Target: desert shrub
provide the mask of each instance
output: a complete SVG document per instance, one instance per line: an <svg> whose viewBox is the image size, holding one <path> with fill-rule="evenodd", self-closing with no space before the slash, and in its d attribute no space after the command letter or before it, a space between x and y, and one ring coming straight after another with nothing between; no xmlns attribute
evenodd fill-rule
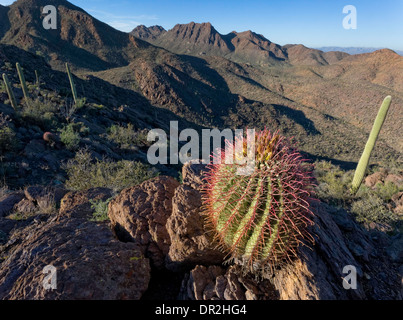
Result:
<svg viewBox="0 0 403 320"><path fill-rule="evenodd" d="M73 151L77 149L81 140L80 135L75 129L73 124L71 123L66 126L60 130L60 138L61 142L65 144L66 148L71 151Z"/></svg>
<svg viewBox="0 0 403 320"><path fill-rule="evenodd" d="M25 104L23 108L20 112L20 114L24 120L31 124L39 126L45 128L49 128L57 124L58 121L56 115L58 111L58 106L54 103L47 99L41 98L37 98L32 100L27 104Z"/></svg>
<svg viewBox="0 0 403 320"><path fill-rule="evenodd" d="M0 112L0 151L9 151L13 149L15 145L16 141L16 138L15 133L11 128L10 126L11 120L8 116L4 116L4 114Z"/></svg>
<svg viewBox="0 0 403 320"><path fill-rule="evenodd" d="M75 106L77 110L79 110L85 106L86 104L86 99L85 97L83 98L79 98L76 103Z"/></svg>
<svg viewBox="0 0 403 320"><path fill-rule="evenodd" d="M42 201L38 201L38 212L42 214L54 214L58 212L57 204L54 197L55 196L50 193L49 193L40 200Z"/></svg>
<svg viewBox="0 0 403 320"><path fill-rule="evenodd" d="M9 190L6 184L1 181L0 182L0 198L1 198L6 195L9 191Z"/></svg>
<svg viewBox="0 0 403 320"><path fill-rule="evenodd" d="M90 200L91 206L91 207L94 211L93 216L90 220L90 221L101 222L109 220L108 211L108 206L109 202L114 198L110 198L104 201L102 200Z"/></svg>
<svg viewBox="0 0 403 320"><path fill-rule="evenodd" d="M317 194L319 198L333 205L338 205L336 206L344 205L351 199L350 188L353 175L353 172L346 172L342 170L337 166L325 161L315 162L315 169L314 173L318 183L317 190Z"/></svg>
<svg viewBox="0 0 403 320"><path fill-rule="evenodd" d="M107 139L118 144L122 148L131 148L131 147L147 145L147 133L144 131L135 131L133 124L129 123L127 127L115 125L111 126L108 131Z"/></svg>
<svg viewBox="0 0 403 320"><path fill-rule="evenodd" d="M354 213L358 222L370 224L371 222L385 224L385 223L390 225L397 221L398 217L392 212L388 210L383 199L374 193L370 193L364 198L354 201L351 206L351 212Z"/></svg>
<svg viewBox="0 0 403 320"><path fill-rule="evenodd" d="M6 92L6 87L4 81L0 80L0 92L2 92L6 93L7 91Z"/></svg>
<svg viewBox="0 0 403 320"><path fill-rule="evenodd" d="M76 104L72 103L70 103L66 101L63 105L61 105L59 110L60 114L65 120L69 122L74 116L77 110L77 108Z"/></svg>
<svg viewBox="0 0 403 320"><path fill-rule="evenodd" d="M65 164L64 168L67 172L68 178L66 182L66 187L72 190L83 190L98 187L106 187L114 190L115 191L121 191L122 189L136 185L157 175L156 171L148 166L139 162L123 160L115 162L107 159L99 160L93 160L88 150L82 149L76 153L75 158L70 160Z"/></svg>
<svg viewBox="0 0 403 320"><path fill-rule="evenodd" d="M393 182L379 183L372 189L363 184L361 186L357 193L353 196L350 191L351 184L354 171L343 171L338 167L333 165L329 162L322 161L315 163L315 176L318 182L317 189L317 196L322 200L334 205L341 206L353 213L358 222L366 224L375 223L382 224L386 224L393 228L397 222L403 219L390 210L390 203L393 195L403 190L403 188L396 186Z"/></svg>
<svg viewBox="0 0 403 320"><path fill-rule="evenodd" d="M403 187L399 187L393 183L389 181L390 182L376 184L374 191L382 200L386 201L390 201L392 198L392 196L401 191L403 191Z"/></svg>

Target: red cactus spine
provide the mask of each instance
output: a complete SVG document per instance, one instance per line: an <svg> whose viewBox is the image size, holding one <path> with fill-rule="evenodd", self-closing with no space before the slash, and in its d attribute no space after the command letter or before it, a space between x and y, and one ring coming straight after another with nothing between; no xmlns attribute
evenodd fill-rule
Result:
<svg viewBox="0 0 403 320"><path fill-rule="evenodd" d="M310 218L313 214L309 208L309 203L313 190L310 168L299 153L292 148L289 140L267 130L264 130L255 136L255 146L256 160L254 169L250 176L238 175L237 170L243 165L235 164L226 164L224 150L219 164L211 164L206 179L203 198L206 216L214 230L222 248L229 251L232 258L240 259L250 269L270 267L296 253L295 248L301 243L303 238L310 237L306 227L312 223ZM243 143L245 153L246 143Z"/></svg>

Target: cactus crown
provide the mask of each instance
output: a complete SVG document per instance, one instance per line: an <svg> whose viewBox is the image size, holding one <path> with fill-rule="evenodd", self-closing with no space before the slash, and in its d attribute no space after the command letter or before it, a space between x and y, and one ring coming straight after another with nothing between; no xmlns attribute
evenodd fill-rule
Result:
<svg viewBox="0 0 403 320"><path fill-rule="evenodd" d="M309 208L309 201L313 188L309 165L303 162L302 156L291 147L290 141L276 133L272 134L268 130L264 130L255 136L255 147L256 159L254 171L250 176L236 175L239 164L225 164L223 160L220 164L211 164L205 180L203 199L207 220L213 229L221 248L229 252L230 258L241 261L248 270L265 270L280 262L296 253L295 249L307 236L312 240L307 231L307 226L313 224L309 217L313 214ZM244 143L244 155L247 149ZM223 151L222 160L226 156Z"/></svg>

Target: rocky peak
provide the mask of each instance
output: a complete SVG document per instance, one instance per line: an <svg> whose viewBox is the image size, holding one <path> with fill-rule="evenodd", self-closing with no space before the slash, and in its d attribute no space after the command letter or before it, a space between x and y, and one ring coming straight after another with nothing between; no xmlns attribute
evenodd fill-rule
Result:
<svg viewBox="0 0 403 320"><path fill-rule="evenodd" d="M153 26L147 27L144 25L138 25L131 33L132 35L140 39L147 40L152 39L150 40L154 40L162 34L166 32L166 30L162 27L157 25Z"/></svg>
<svg viewBox="0 0 403 320"><path fill-rule="evenodd" d="M185 41L188 41L192 44L210 44L215 46L219 46L225 43L221 36L214 28L210 23L198 23L192 22L188 24L177 24L171 31L170 29L171 36L177 39L181 39Z"/></svg>

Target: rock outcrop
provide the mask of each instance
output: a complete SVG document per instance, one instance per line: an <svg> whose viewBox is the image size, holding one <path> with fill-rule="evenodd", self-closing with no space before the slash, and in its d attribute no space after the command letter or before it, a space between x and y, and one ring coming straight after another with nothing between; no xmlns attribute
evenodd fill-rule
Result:
<svg viewBox="0 0 403 320"><path fill-rule="evenodd" d="M97 201L106 201L112 197L112 190L107 188L95 188L83 191L71 192L67 193L61 200L59 214L59 216L63 217L86 218L90 218L94 211L91 204L90 200Z"/></svg>
<svg viewBox="0 0 403 320"><path fill-rule="evenodd" d="M197 265L190 273L186 275L183 281L179 297L184 300L279 300L275 289L268 279L258 282L249 275L242 275L236 266L232 266L227 269L217 266L211 266L207 267Z"/></svg>
<svg viewBox="0 0 403 320"><path fill-rule="evenodd" d="M115 239L110 229L105 225L97 224L83 219L69 218L57 221L56 217L49 221L36 221L25 228L15 231L2 249L2 262L0 268L0 299L49 300L80 300L139 299L147 288L150 277L150 268L148 259L144 258L138 247L131 243L123 243ZM45 266L53 266L56 271L56 288L48 291L43 284L48 282Z"/></svg>
<svg viewBox="0 0 403 320"><path fill-rule="evenodd" d="M170 238L165 225L172 211L172 199L179 182L172 178L162 176L144 182L138 186L123 190L117 197L110 202L108 212L112 226L117 236L120 240L133 242L140 246L143 252L152 262L156 267L160 268L164 266L165 257L169 250L170 242Z"/></svg>
<svg viewBox="0 0 403 320"><path fill-rule="evenodd" d="M206 227L202 211L202 184L206 166L189 163L183 166L183 184L170 177L158 177L123 191L108 204L111 224L90 222L92 211L89 199L107 200L111 195L110 190L101 188L85 191L68 193L61 202L59 215L40 214L36 212L42 190L36 188L26 189L25 194L19 193L6 195L3 200L9 208L34 211L26 220L18 221L0 216L0 299L140 299L147 290L147 297L153 297L152 289L170 293L170 298L198 300L297 300L402 299L402 275L403 255L401 235L389 236L376 229L367 230L358 224L348 212L317 201L312 203L315 224L309 228L315 243L299 247L294 258L272 268L258 278L240 266L240 261L225 262L225 253L217 250L212 238L212 233ZM57 269L57 289L47 291L42 284L46 276L43 271L49 264ZM171 279L166 279L157 286L148 284L152 276L175 274ZM402 195L397 193L393 200L398 207Z"/></svg>
<svg viewBox="0 0 403 320"><path fill-rule="evenodd" d="M22 200L24 199L24 194L20 192L14 192L6 194L0 198L0 218L9 215L13 210L14 206Z"/></svg>
<svg viewBox="0 0 403 320"><path fill-rule="evenodd" d="M222 263L225 255L220 251L216 249L217 244L213 242L213 233L207 229L202 214L202 201L201 197L202 175L205 169L205 165L191 164L189 163L184 165L182 172L183 184L176 189L173 199L173 208L171 216L168 218L166 227L170 236L171 242L168 254L166 258L166 267L171 270L176 271L192 267L199 264L207 265L218 264Z"/></svg>

